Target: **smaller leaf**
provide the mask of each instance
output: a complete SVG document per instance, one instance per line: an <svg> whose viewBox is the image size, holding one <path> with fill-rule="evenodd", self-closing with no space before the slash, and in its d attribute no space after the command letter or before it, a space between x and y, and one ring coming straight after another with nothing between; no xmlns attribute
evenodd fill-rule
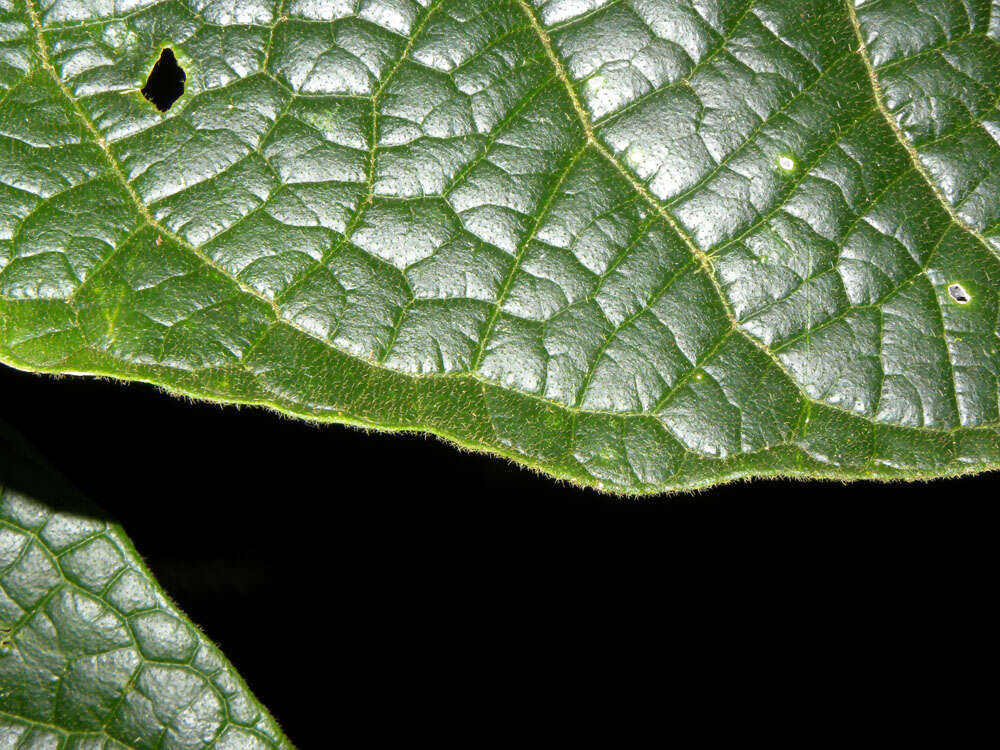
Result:
<svg viewBox="0 0 1000 750"><path fill-rule="evenodd" d="M34 459L0 425L0 740L3 747L75 747L84 742L111 748L245 748L249 750L292 747L274 721L260 705L220 651L170 601L141 560L121 527L103 516Z"/></svg>

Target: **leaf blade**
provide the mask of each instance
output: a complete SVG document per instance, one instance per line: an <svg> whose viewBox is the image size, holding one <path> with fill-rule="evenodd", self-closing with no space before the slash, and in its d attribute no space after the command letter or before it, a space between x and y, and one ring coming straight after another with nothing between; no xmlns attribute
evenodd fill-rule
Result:
<svg viewBox="0 0 1000 750"><path fill-rule="evenodd" d="M244 30L214 9L173 18L168 3L154 3L126 19L92 17L90 36L25 5L40 63L26 68L27 89L70 114L61 130L96 148L74 157L120 212L89 232L111 238L87 260L64 249L34 254L13 247L0 279L0 358L23 368L139 379L202 398L264 405L307 418L431 432L469 448L494 452L562 478L614 491L638 493L690 488L746 476L918 478L983 470L997 466L996 251L985 217L997 195L975 187L980 228L963 218L969 210L924 160L936 144L917 143L885 67L900 64L889 50L864 46L897 21L875 5L827 1L722 3L711 18L679 0L650 8L606 4L579 15L559 5L450 3L442 1L390 14L388 4L316 18L298 4L266 6ZM172 43L189 67L189 92L162 118L71 65L71 49L111 50L111 32L136 35L135 49L110 67L138 76L143 50L161 43L141 35L152 20L172 31ZM227 49L243 33L244 70L223 73L185 50ZM971 52L959 60L980 87L1000 89L1000 71L970 69ZM968 18L968 34L993 44L988 16ZM947 290L958 283L970 301L958 308ZM904 2L894 13L921 20L919 9ZM991 121L983 103L973 122Z"/></svg>

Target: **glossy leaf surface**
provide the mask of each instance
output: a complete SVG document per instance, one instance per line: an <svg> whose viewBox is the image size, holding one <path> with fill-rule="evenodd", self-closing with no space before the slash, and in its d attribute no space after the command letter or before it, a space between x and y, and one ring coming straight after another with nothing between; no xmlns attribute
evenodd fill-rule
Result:
<svg viewBox="0 0 1000 750"><path fill-rule="evenodd" d="M291 747L267 712L262 708L222 654L167 598L139 557L120 526L108 520L27 453L0 425L0 746L14 748L139 748L261 750Z"/></svg>
<svg viewBox="0 0 1000 750"><path fill-rule="evenodd" d="M432 432L473 448L497 452L561 477L618 491L651 492L711 484L740 476L929 477L994 468L1000 458L997 342L1000 227L1000 5L989 0L449 0L131 0L2 0L0 12L0 358L20 368L144 379L198 397L270 406L308 418ZM162 49L170 47L185 74L184 94L163 114L138 93Z"/></svg>

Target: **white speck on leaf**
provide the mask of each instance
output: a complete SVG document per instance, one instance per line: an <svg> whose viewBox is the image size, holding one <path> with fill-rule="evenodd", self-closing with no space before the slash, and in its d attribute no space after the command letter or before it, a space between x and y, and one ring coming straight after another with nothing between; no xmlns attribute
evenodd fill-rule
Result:
<svg viewBox="0 0 1000 750"><path fill-rule="evenodd" d="M955 302L959 304L966 304L971 301L971 297L962 285L958 283L951 283L948 288L948 293Z"/></svg>
<svg viewBox="0 0 1000 750"><path fill-rule="evenodd" d="M626 153L626 157L630 164L637 167L643 163L645 159L645 154L641 147L633 145L628 148Z"/></svg>
<svg viewBox="0 0 1000 750"><path fill-rule="evenodd" d="M796 162L792 156L785 154L780 154L777 160L777 164L782 171L791 172L796 169Z"/></svg>

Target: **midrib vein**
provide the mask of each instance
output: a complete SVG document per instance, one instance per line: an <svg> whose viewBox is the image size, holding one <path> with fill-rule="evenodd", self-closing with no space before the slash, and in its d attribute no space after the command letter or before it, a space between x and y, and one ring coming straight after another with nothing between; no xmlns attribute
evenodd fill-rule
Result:
<svg viewBox="0 0 1000 750"><path fill-rule="evenodd" d="M876 71L865 42L860 23L853 0L845 0L848 16L854 31L858 45L857 52L865 68L873 94L875 105L889 126L895 137L907 154L914 168L933 193L938 202L954 224L978 241L990 253L1000 259L1000 252L991 245L984 235L963 219L959 215L943 193L923 163L914 145L902 130L899 124L886 105Z"/></svg>

